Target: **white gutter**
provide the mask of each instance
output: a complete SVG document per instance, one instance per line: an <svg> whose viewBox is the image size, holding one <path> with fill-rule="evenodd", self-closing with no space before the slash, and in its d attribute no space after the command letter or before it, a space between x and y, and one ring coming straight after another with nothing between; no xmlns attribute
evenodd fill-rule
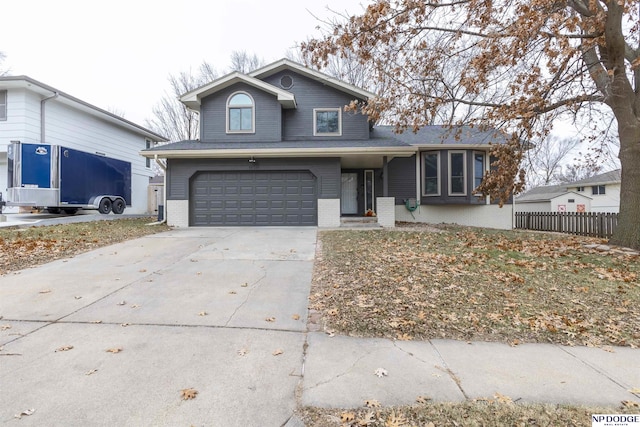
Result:
<svg viewBox="0 0 640 427"><path fill-rule="evenodd" d="M166 169L166 165L157 157L159 156L155 154L154 159L156 163L162 169L163 173L163 204L164 208L162 221L161 221L156 224L162 224L167 222L167 207L166 203L167 199L167 191L166 176L167 178Z"/></svg>
<svg viewBox="0 0 640 427"><path fill-rule="evenodd" d="M275 149L271 148L251 149L209 149L187 150L169 150L163 151L157 150L150 152L141 152L140 154L145 157L180 158L193 158L202 157L229 158L247 156L276 157L331 157L347 155L383 155L408 157L416 153L415 147L388 147L384 148L372 147L346 147L344 148L297 148Z"/></svg>

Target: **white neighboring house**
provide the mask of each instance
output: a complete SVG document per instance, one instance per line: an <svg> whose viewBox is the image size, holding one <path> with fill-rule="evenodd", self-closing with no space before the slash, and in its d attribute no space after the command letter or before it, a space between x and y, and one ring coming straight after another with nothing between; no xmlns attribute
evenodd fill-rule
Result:
<svg viewBox="0 0 640 427"><path fill-rule="evenodd" d="M59 145L91 153L100 153L106 156L126 161L131 163L131 206L127 207L126 213L139 214L148 213L147 192L149 180L154 174L150 160L138 155L141 150L155 146L158 142L166 142L167 139L143 127L26 76L0 76L0 192L6 195L7 183L7 149L12 140L24 143Z"/></svg>
<svg viewBox="0 0 640 427"><path fill-rule="evenodd" d="M621 175L619 169L591 177L586 179L567 184L536 187L517 197L515 211L520 212L600 212L619 213Z"/></svg>

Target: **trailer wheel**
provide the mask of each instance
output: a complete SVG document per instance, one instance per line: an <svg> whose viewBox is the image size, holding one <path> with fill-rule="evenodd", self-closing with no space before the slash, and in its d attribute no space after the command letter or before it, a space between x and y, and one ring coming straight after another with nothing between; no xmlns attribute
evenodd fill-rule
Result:
<svg viewBox="0 0 640 427"><path fill-rule="evenodd" d="M59 214L61 213L61 209L57 207L47 207L47 211L51 214Z"/></svg>
<svg viewBox="0 0 640 427"><path fill-rule="evenodd" d="M110 199L106 197L105 197L101 199L101 200L98 207L98 211L102 214L108 214L111 212L112 208L112 203Z"/></svg>
<svg viewBox="0 0 640 427"><path fill-rule="evenodd" d="M78 208L64 208L63 211L68 215L74 215L78 212Z"/></svg>
<svg viewBox="0 0 640 427"><path fill-rule="evenodd" d="M112 209L113 213L118 215L123 213L125 209L126 205L123 199L117 198L112 204Z"/></svg>

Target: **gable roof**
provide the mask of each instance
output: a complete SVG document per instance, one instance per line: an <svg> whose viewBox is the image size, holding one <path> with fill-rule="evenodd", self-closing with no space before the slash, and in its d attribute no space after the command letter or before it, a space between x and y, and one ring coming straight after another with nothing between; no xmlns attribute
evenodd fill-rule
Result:
<svg viewBox="0 0 640 427"><path fill-rule="evenodd" d="M584 186L601 185L619 183L621 182L621 169L617 169L612 171L607 172L588 178L577 181L567 184L568 187Z"/></svg>
<svg viewBox="0 0 640 427"><path fill-rule="evenodd" d="M237 83L242 82L276 96L278 100L284 108L296 108L296 102L293 94L277 87L250 76L235 71L187 93L180 97L180 101L192 110L199 111L201 103L201 99Z"/></svg>
<svg viewBox="0 0 640 427"><path fill-rule="evenodd" d="M568 194L574 194L577 196L592 199L591 197L572 191L567 190L567 185L551 185L549 186L543 186L534 188L516 197L516 202L519 203L547 202L555 198Z"/></svg>
<svg viewBox="0 0 640 427"><path fill-rule="evenodd" d="M309 68L288 59L284 58L280 60L249 73L249 76L259 79L263 79L284 70L292 70L309 78L320 82L326 85L350 94L354 96L366 100L375 97L374 93L365 90L318 71Z"/></svg>
<svg viewBox="0 0 640 427"><path fill-rule="evenodd" d="M6 89L17 88L26 89L39 94L45 97L56 96L58 101L65 104L118 126L122 127L142 135L158 142L167 142L167 138L126 119L81 100L55 88L29 77L25 75L17 76L0 76L0 88Z"/></svg>

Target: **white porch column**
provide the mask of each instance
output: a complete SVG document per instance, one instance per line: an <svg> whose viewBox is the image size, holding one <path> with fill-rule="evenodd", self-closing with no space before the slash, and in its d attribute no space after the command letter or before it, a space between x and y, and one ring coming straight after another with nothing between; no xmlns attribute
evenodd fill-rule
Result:
<svg viewBox="0 0 640 427"><path fill-rule="evenodd" d="M340 199L318 199L318 227L333 228L340 227Z"/></svg>
<svg viewBox="0 0 640 427"><path fill-rule="evenodd" d="M377 214L378 223L382 226L387 228L391 228L395 227L395 197L377 197L376 200L377 210L376 214Z"/></svg>

